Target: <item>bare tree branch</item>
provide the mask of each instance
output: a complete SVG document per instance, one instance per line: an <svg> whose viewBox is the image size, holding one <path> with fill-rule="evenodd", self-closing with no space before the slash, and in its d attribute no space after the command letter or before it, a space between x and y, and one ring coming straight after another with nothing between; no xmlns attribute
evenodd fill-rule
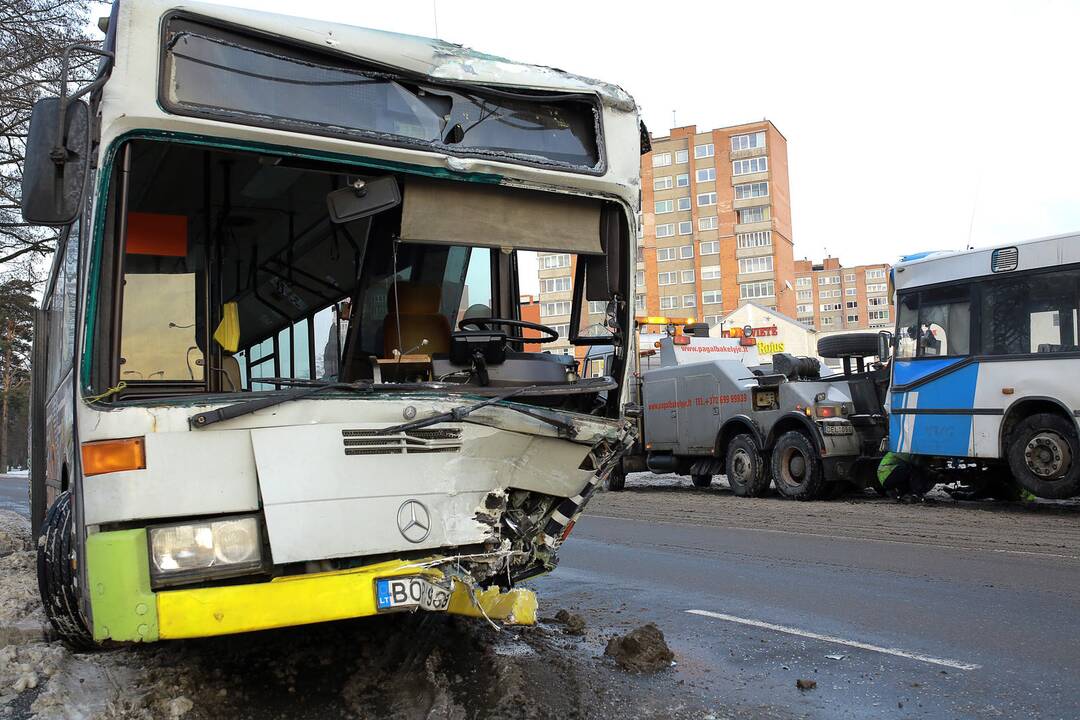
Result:
<svg viewBox="0 0 1080 720"><path fill-rule="evenodd" d="M75 42L86 42L89 0L0 0L0 254L0 265L23 259L30 254L48 254L53 250L56 230L26 224L21 215L21 181L28 124L34 102L44 96L59 94L63 47ZM69 80L74 82L83 81L92 73L97 59L80 57L74 59Z"/></svg>

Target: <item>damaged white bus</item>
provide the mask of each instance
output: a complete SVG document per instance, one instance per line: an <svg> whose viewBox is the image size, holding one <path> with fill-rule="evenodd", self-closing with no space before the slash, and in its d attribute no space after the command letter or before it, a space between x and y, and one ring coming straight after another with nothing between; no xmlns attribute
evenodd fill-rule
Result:
<svg viewBox="0 0 1080 720"><path fill-rule="evenodd" d="M517 583L551 569L575 519L629 442L623 414L632 328L633 258L642 132L634 100L619 88L549 68L521 65L444 42L212 5L123 0L112 7L104 49L72 48L102 56L96 81L66 96L41 100L34 109L24 183L26 220L64 228L38 324L34 361L32 511L39 539L39 579L46 611L68 642L143 641L216 635L407 610L445 611L511 623L533 623L536 598ZM614 345L615 359L602 377L581 378L575 357L525 350L558 338L557 329L520 319L519 276L526 253L557 254L567 270L570 343ZM602 327L580 328L584 303L604 303Z"/></svg>

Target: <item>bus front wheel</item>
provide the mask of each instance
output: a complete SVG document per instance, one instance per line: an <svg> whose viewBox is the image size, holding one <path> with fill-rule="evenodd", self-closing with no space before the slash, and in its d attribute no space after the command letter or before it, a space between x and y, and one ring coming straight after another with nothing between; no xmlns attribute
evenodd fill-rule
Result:
<svg viewBox="0 0 1080 720"><path fill-rule="evenodd" d="M88 649L94 646L91 635L80 609L77 557L71 499L71 491L61 493L45 515L37 551L37 569L39 589L46 615L61 640L77 649Z"/></svg>
<svg viewBox="0 0 1080 720"><path fill-rule="evenodd" d="M1048 413L1040 413L1031 416L1020 422L1010 434L1007 453L1011 471L1017 482L1024 488L1038 497L1054 499L1064 499L1080 494L1080 443L1073 423L1059 415Z"/></svg>

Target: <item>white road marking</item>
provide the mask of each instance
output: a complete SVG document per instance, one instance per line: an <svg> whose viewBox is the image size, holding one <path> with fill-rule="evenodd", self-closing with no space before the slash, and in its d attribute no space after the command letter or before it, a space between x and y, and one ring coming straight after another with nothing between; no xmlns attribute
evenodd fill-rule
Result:
<svg viewBox="0 0 1080 720"><path fill-rule="evenodd" d="M792 627L698 609L689 609L687 613L770 630L812 639L910 659L960 670L974 670L982 667L977 664L966 663L954 660L934 657L895 648L888 648L870 644L807 631Z"/></svg>

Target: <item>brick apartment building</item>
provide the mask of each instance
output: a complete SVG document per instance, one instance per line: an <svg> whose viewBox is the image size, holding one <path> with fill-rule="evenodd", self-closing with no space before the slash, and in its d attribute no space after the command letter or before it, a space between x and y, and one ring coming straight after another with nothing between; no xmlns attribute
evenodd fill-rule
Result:
<svg viewBox="0 0 1080 720"><path fill-rule="evenodd" d="M786 140L769 120L764 121L700 132L693 126L674 128L667 137L652 137L652 152L642 156L642 216L639 223L636 315L693 317L714 323L749 300L793 316L796 309ZM568 329L574 257L540 252L538 259L540 321L557 328L563 338L544 347L554 352L570 352L563 333ZM590 303L581 327L602 321L603 303Z"/></svg>
<svg viewBox="0 0 1080 720"><path fill-rule="evenodd" d="M890 309L891 300L888 290L888 276L890 268L888 264L863 265L843 268L838 258L829 257L819 263L808 260L798 260L794 262L797 319L823 333L841 331L887 328L892 326L893 320Z"/></svg>
<svg viewBox="0 0 1080 720"><path fill-rule="evenodd" d="M794 274L786 140L770 121L764 121L698 132L696 126L673 128L668 136L652 138L652 151L642 157L642 217L637 270L637 314L692 316L714 323L749 300L794 316L796 303L793 290Z"/></svg>

